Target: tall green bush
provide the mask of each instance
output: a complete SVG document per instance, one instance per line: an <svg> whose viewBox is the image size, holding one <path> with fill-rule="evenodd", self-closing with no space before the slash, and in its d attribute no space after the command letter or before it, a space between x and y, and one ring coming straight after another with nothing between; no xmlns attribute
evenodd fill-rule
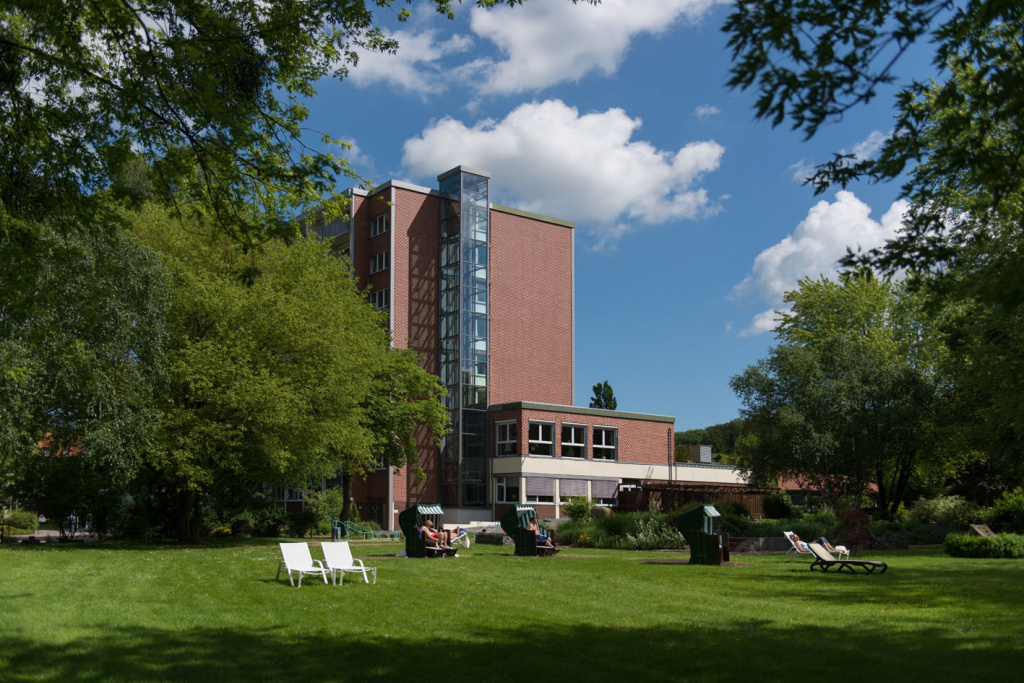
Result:
<svg viewBox="0 0 1024 683"><path fill-rule="evenodd" d="M594 507L594 503L591 499L584 496L577 496L571 498L569 502L562 505L562 509L569 518L575 521L591 518L591 512Z"/></svg>
<svg viewBox="0 0 1024 683"><path fill-rule="evenodd" d="M25 510L15 510L7 512L3 517L2 523L6 527L13 533L33 533L38 530L38 515L33 512Z"/></svg>
<svg viewBox="0 0 1024 683"><path fill-rule="evenodd" d="M310 510L315 517L318 525L330 525L332 521L340 519L345 500L341 487L332 487L322 491L312 491L304 494L306 509Z"/></svg>
<svg viewBox="0 0 1024 683"><path fill-rule="evenodd" d="M1024 488L1019 488L1012 491L1005 491L1000 498L996 500L991 512L991 523L1003 532L1024 533Z"/></svg>
<svg viewBox="0 0 1024 683"><path fill-rule="evenodd" d="M762 509L766 518L771 519L784 519L789 518L792 514L791 504L789 499L783 492L776 492L762 496Z"/></svg>

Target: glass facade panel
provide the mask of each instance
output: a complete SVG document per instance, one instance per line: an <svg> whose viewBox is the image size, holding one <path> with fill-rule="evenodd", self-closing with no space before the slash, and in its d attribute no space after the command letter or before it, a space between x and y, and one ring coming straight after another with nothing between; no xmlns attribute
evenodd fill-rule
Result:
<svg viewBox="0 0 1024 683"><path fill-rule="evenodd" d="M453 424L453 434L444 440L441 452L441 486L440 497L442 504L465 506L485 506L488 502L487 470L488 340L489 179L483 176L459 171L440 180L439 307L439 339L441 378L449 392L448 406Z"/></svg>

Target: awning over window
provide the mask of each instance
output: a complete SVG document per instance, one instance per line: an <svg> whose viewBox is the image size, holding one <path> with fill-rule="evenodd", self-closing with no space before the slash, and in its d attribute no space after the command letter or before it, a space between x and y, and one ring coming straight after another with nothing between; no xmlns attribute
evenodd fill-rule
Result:
<svg viewBox="0 0 1024 683"><path fill-rule="evenodd" d="M616 498L619 484L616 480L592 480L591 484L592 498L609 499Z"/></svg>
<svg viewBox="0 0 1024 683"><path fill-rule="evenodd" d="M526 481L526 494L540 496L554 496L554 478L546 477L528 477Z"/></svg>
<svg viewBox="0 0 1024 683"><path fill-rule="evenodd" d="M563 479L559 481L560 497L587 497L587 481L579 479Z"/></svg>

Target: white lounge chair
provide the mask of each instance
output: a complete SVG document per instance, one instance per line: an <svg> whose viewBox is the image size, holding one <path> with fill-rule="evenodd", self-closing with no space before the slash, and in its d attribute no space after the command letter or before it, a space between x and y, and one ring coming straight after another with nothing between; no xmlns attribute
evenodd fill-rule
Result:
<svg viewBox="0 0 1024 683"><path fill-rule="evenodd" d="M802 540L796 542L793 538L794 534L790 531L784 531L783 533L790 542L793 547L786 553L791 554L795 553L800 554L813 554L809 548L807 543ZM849 559L849 550L843 545L833 546L834 551L841 559L844 555Z"/></svg>
<svg viewBox="0 0 1024 683"><path fill-rule="evenodd" d="M288 542L279 544L282 553L282 557L275 580L279 578L282 568L287 571L289 581L292 586L296 585L293 579L293 573L298 575L298 587L300 587L303 575L321 576L326 584L329 571L320 560L314 560L311 556L309 548L307 543Z"/></svg>
<svg viewBox="0 0 1024 683"><path fill-rule="evenodd" d="M468 549L470 546L470 537L468 532L464 528L460 528L460 534L452 537L450 542L452 546L461 545ZM454 529L449 530L454 532Z"/></svg>
<svg viewBox="0 0 1024 683"><path fill-rule="evenodd" d="M376 567L365 567L363 560L353 558L348 541L340 542L322 542L322 547L328 571L330 571L334 585L343 584L344 573L362 573L365 582L369 584L369 573L373 574L373 583L376 584Z"/></svg>

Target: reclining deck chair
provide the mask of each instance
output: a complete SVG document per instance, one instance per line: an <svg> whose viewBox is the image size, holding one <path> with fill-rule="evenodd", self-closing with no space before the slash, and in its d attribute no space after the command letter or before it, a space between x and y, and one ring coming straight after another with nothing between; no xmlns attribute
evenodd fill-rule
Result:
<svg viewBox="0 0 1024 683"><path fill-rule="evenodd" d="M881 561L853 560L843 560L837 559L819 543L813 542L808 544L809 549L816 559L810 566L810 569L819 568L823 571L838 565L838 571L847 570L855 574L857 568L861 568L867 573L872 573L877 569L881 569L880 573L884 573L887 569L886 563Z"/></svg>
<svg viewBox="0 0 1024 683"><path fill-rule="evenodd" d="M291 586L296 585L293 579L293 573L298 574L298 587L300 587L303 575L321 576L326 584L329 571L320 560L313 560L307 542L283 542L279 544L282 554L282 559L279 564L277 575L275 579L279 578L281 570L286 569Z"/></svg>
<svg viewBox="0 0 1024 683"><path fill-rule="evenodd" d="M470 537L466 529L460 527L460 534L452 537L450 542L452 546L461 545L467 549L470 547Z"/></svg>
<svg viewBox="0 0 1024 683"><path fill-rule="evenodd" d="M373 574L373 583L376 584L376 567L365 567L363 560L353 558L348 541L338 542L321 542L327 568L330 572L335 586L343 582L345 573L362 573L365 582L369 584L369 573Z"/></svg>

